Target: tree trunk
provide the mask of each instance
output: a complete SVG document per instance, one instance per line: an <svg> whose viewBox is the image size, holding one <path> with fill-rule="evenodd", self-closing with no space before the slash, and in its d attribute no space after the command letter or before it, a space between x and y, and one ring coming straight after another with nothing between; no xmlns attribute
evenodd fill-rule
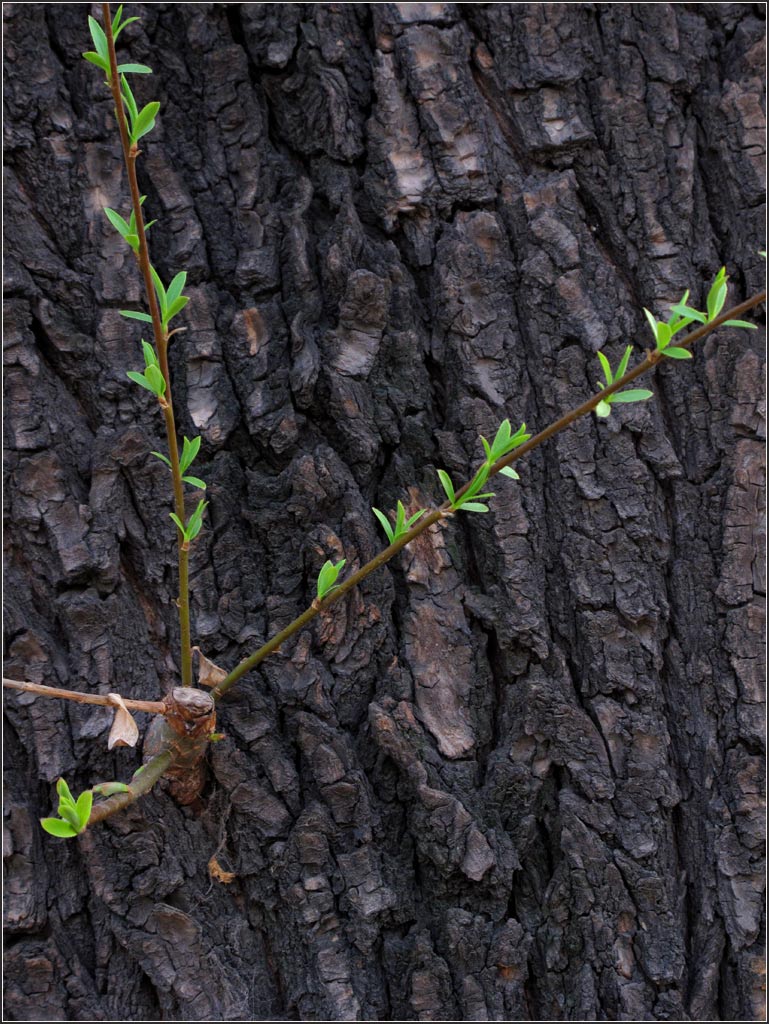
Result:
<svg viewBox="0 0 769 1024"><path fill-rule="evenodd" d="M755 334L725 329L701 344L692 363L666 362L650 380L655 399L578 423L519 463L520 483L498 478L490 515L459 514L429 532L242 681L222 704L202 800L182 808L162 785L137 805L69 842L44 835L36 820L54 807L54 781L63 774L76 791L135 771L141 752L106 748L110 711L10 693L6 700L6 1018L13 1020L755 1020L761 1012L762 568L762 346ZM600 348L616 363L626 343L650 344L642 306L661 315L690 286L695 305L722 263L732 274L729 305L762 285L764 7L746 4L151 4L120 38L121 51L156 72L133 82L141 101L161 100L160 118L139 159L153 258L164 280L187 268L192 299L170 349L180 432L204 438L196 473L208 481L206 525L192 552L194 643L228 669L306 608L326 558L357 568L386 543L370 508L425 507L442 500L435 468L463 481L482 456L480 443L505 417L540 428L594 392ZM101 208L127 209L128 195L110 97L97 70L85 62L88 4L6 4L6 675L76 689L156 700L179 683L176 563L168 471L148 453L165 447L155 400L125 378L141 365L140 329L116 310L144 307L138 270Z"/></svg>

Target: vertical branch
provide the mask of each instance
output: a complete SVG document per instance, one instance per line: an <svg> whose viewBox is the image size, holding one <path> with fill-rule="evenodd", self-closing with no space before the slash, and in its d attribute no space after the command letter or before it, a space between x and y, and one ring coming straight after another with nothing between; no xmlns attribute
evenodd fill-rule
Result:
<svg viewBox="0 0 769 1024"><path fill-rule="evenodd" d="M183 486L176 433L168 359L168 346L169 336L162 323L153 281L136 171L136 162L139 152L137 144L130 141L120 87L110 9L110 4L102 4L104 28L107 39L110 65L110 86L113 96L139 242L138 258L152 319L154 338L160 366L166 385L165 394L160 400L165 421L173 483L175 513L182 522L186 521ZM192 673L188 574L189 547L177 527L177 537L179 576L179 597L178 602L181 639L181 673L183 686L192 686Z"/></svg>

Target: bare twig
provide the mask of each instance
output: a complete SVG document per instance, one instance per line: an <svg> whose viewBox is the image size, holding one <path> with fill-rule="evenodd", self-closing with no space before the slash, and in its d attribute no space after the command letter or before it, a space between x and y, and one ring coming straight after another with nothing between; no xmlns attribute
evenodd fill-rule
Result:
<svg viewBox="0 0 769 1024"><path fill-rule="evenodd" d="M64 699L79 703L104 706L115 708L115 703L109 695L95 694L88 694L34 683L2 678L3 687L30 693L50 698ZM162 701L146 701L123 698L123 702L128 709L153 714L165 714L168 706Z"/></svg>

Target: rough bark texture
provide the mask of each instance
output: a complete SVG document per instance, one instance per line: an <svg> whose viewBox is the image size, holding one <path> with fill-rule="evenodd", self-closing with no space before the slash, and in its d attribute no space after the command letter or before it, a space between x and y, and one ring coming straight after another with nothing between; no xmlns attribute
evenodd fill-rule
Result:
<svg viewBox="0 0 769 1024"><path fill-rule="evenodd" d="M222 707L203 802L183 809L161 790L74 842L51 839L37 826L63 773L75 789L132 773L141 753L106 749L109 712L11 694L6 700L7 1019L752 1020L761 1014L762 563L762 342L756 335L722 330L690 364L661 367L654 401L581 422L526 460L519 485L500 479L491 515L458 518L434 530L239 685ZM326 557L357 567L384 543L370 508L437 501L436 466L462 480L501 418L542 426L593 391L599 347L617 359L628 339L647 343L641 306L660 311L692 284L695 302L722 262L732 273L735 300L761 286L764 5L153 4L120 40L156 74L134 82L139 98L162 100L161 117L139 160L154 260L164 277L190 270L189 329L171 344L179 429L204 438L198 473L209 481L210 512L192 558L194 633L206 654L228 668L306 607ZM148 451L163 448L162 420L151 397L125 378L140 363L139 330L116 312L143 302L135 264L100 212L104 204L126 211L127 191L109 97L96 69L82 61L89 5L6 4L6 676L151 700L178 685L175 561L167 470ZM209 876L212 855L232 881Z"/></svg>

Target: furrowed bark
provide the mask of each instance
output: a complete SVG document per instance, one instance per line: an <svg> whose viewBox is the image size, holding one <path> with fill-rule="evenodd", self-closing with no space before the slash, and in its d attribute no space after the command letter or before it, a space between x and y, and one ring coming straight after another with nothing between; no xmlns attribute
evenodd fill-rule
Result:
<svg viewBox="0 0 769 1024"><path fill-rule="evenodd" d="M40 832L62 774L78 792L100 779L132 777L138 752L106 749L110 711L62 700L6 701L5 999L7 1019L252 1020L763 1020L763 711L763 336L721 328L688 363L658 365L652 401L580 419L522 458L485 515L459 515L424 532L267 658L216 706L224 740L208 748L209 779L197 803L179 807L164 784L73 843ZM168 346L178 435L201 435L212 517L189 553L191 620L205 656L229 670L304 613L324 560L346 558L350 577L382 552L383 534L370 509L435 507L437 466L460 480L502 418L548 425L594 391L599 349L616 365L628 339L650 339L642 306L662 317L688 287L697 308L720 265L731 273L729 306L764 289L764 22L754 5L625 5L153 4L125 9L142 17L118 38L120 59L147 62L155 75L133 78L138 99L164 103L135 167L161 277L189 269L185 346ZM144 307L133 257L103 218L123 195L111 98L79 55L91 45L79 5L5 4L6 676L149 701L178 685L176 556L156 509L166 500L167 470L146 453L164 449L163 427L126 377L138 350L116 309Z"/></svg>

